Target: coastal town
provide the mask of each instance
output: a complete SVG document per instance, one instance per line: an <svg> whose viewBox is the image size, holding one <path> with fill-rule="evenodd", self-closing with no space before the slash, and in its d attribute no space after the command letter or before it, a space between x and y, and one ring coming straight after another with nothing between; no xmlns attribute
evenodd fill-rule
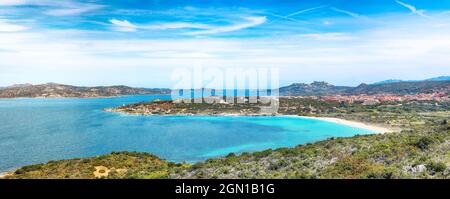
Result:
<svg viewBox="0 0 450 199"><path fill-rule="evenodd" d="M450 99L448 92L442 91L441 92L427 93L422 93L406 95L386 94L382 94L368 95L364 94L356 95L335 95L317 96L313 96L309 98L322 100L328 102L346 102L350 103L357 102L362 102L366 105L372 105L377 104L383 102L391 102L414 101L437 101L441 102L445 101L449 101Z"/></svg>

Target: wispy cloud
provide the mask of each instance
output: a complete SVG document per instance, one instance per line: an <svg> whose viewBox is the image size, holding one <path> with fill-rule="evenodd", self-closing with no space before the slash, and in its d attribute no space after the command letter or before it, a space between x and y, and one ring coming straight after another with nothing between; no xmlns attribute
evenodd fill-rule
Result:
<svg viewBox="0 0 450 199"><path fill-rule="evenodd" d="M320 6L304 9L294 12L284 16L276 14L270 14L277 17L280 18L271 22L272 23L278 21L281 19L284 19L293 21L297 22L299 21L290 17L292 17L300 14L305 13L322 8L326 7L327 6L324 5Z"/></svg>
<svg viewBox="0 0 450 199"><path fill-rule="evenodd" d="M426 18L433 18L425 14L426 10L419 10L414 6L410 4L405 3L401 1L395 1L399 4L407 8L413 13L419 16Z"/></svg>
<svg viewBox="0 0 450 199"><path fill-rule="evenodd" d="M0 84L10 84L19 81L59 81L102 83L98 78L99 73L112 83L124 83L153 85L158 81L153 79L149 80L149 76L154 77L166 77L173 67L188 67L199 59L210 65L219 67L236 66L262 66L266 67L279 66L286 72L282 78L286 81L311 81L315 78L325 79L339 76L343 83L357 75L366 81L385 78L383 71L389 70L392 76L405 77L418 74L430 76L448 71L448 64L450 59L447 55L450 49L450 36L445 34L450 28L433 29L432 24L421 21L417 21L402 27L394 27L351 33L329 33L279 37L272 40L265 38L207 38L199 39L191 38L169 39L125 39L121 40L116 38L86 39L84 35L74 35L68 36L68 32L56 33L28 33L3 34L0 38L0 47L6 51L0 53ZM374 75L373 69L381 72ZM75 73L69 77L65 74L70 73ZM160 79L167 85L171 83ZM418 31L411 31L412 27ZM8 78L7 73L12 74ZM298 78L310 78L306 80Z"/></svg>
<svg viewBox="0 0 450 199"><path fill-rule="evenodd" d="M207 8L203 5L156 7L134 6L113 1L87 0L0 0L0 85L22 82L70 82L85 84L102 84L106 82L153 86L169 86L168 78L173 67L188 67L196 61L205 61L205 65L218 67L243 66L280 67L284 72L282 81L309 81L320 79L352 84L361 80L368 81L389 78L417 78L450 72L448 68L450 47L450 17L443 11L450 10L449 6L435 6L427 1L424 5L430 5L426 12L419 10L413 6L409 8L393 0L378 4L371 9L358 9L357 5L351 5L337 1L331 6L318 6L291 12L293 8L291 3L284 5L280 2L270 7L252 6L245 8L230 7L216 4ZM435 20L418 20L417 13L437 18ZM404 13L392 13L393 6L397 8ZM282 15L269 14L267 10L275 10ZM268 20L280 20L277 24L269 24ZM95 6L103 3L108 9ZM303 23L300 25L291 23L287 20ZM379 23L366 23L372 21Z"/></svg>
<svg viewBox="0 0 450 199"><path fill-rule="evenodd" d="M186 33L186 35L202 35L213 34L229 32L235 31L252 27L263 24L267 21L267 19L264 15L260 17L243 17L243 18L248 21L241 23L226 26L222 26L214 27L210 29L206 30L196 31Z"/></svg>
<svg viewBox="0 0 450 199"><path fill-rule="evenodd" d="M60 16L73 15L77 15L88 12L94 11L106 7L102 5L92 4L80 4L72 7L68 7L53 9L47 10L43 13L45 14L53 16Z"/></svg>
<svg viewBox="0 0 450 199"><path fill-rule="evenodd" d="M360 18L363 16L356 13L349 11L340 9L333 7L331 9L338 12L343 13L355 18Z"/></svg>
<svg viewBox="0 0 450 199"><path fill-rule="evenodd" d="M0 32L17 32L29 29L30 28L20 25L14 24L7 20L0 19Z"/></svg>
<svg viewBox="0 0 450 199"><path fill-rule="evenodd" d="M305 21L299 20L292 18L288 17L273 13L267 12L265 13L268 15L273 16L279 18L279 19L276 19L269 22L271 24L275 22L280 21L280 19L284 19L287 20L299 23L308 23Z"/></svg>
<svg viewBox="0 0 450 199"><path fill-rule="evenodd" d="M337 32L335 33L324 33L308 34L304 34L298 35L299 37L304 38L308 38L316 40L320 40L325 41L323 40L333 41L337 41L352 40L356 38L347 33L341 33Z"/></svg>
<svg viewBox="0 0 450 199"><path fill-rule="evenodd" d="M369 22L377 23L379 22L375 20L366 16L350 11L341 9L335 7L331 7L331 9L337 12L345 14L357 19L359 19Z"/></svg>
<svg viewBox="0 0 450 199"><path fill-rule="evenodd" d="M0 6L13 6L22 5L26 3L26 0L3 0L1 1L0 2Z"/></svg>
<svg viewBox="0 0 450 199"><path fill-rule="evenodd" d="M350 16L356 18L362 18L366 19L368 18L364 16L350 11L336 8L334 7L331 8L331 9L337 12L338 12L349 15Z"/></svg>
<svg viewBox="0 0 450 199"><path fill-rule="evenodd" d="M445 11L440 13L438 14L440 15L450 15L450 11Z"/></svg>
<svg viewBox="0 0 450 199"><path fill-rule="evenodd" d="M158 30L177 29L191 28L194 29L206 29L211 28L211 26L203 24L197 23L176 22L172 23L161 23L153 25L142 26L143 29Z"/></svg>
<svg viewBox="0 0 450 199"><path fill-rule="evenodd" d="M127 20L120 20L114 19L108 20L113 24L116 31L127 32L133 32L139 30L157 30L180 29L202 29L200 30L184 33L184 35L198 35L215 34L236 31L247 28L255 26L262 24L266 22L267 18L263 16L264 17L243 17L247 22L233 24L233 25L220 26L210 25L198 23L174 22L161 23L151 24L136 24L132 23Z"/></svg>
<svg viewBox="0 0 450 199"><path fill-rule="evenodd" d="M137 26L133 24L126 20L122 20L112 19L110 20L109 20L114 26L114 27L117 31L126 32L133 32L137 30L138 28Z"/></svg>
<svg viewBox="0 0 450 199"><path fill-rule="evenodd" d="M77 15L88 12L94 11L105 7L106 6L93 3L85 3L77 1L71 0L62 1L42 0L0 0L0 6L39 6L43 8L43 14L54 16L58 16Z"/></svg>
<svg viewBox="0 0 450 199"><path fill-rule="evenodd" d="M159 30L180 29L206 29L211 28L211 26L203 24L196 23L176 22L157 23L155 24L136 24L132 23L127 20L123 20L111 19L112 20L108 20L114 25L115 30L123 32L133 32L139 30Z"/></svg>
<svg viewBox="0 0 450 199"><path fill-rule="evenodd" d="M290 17L304 13L308 12L322 8L327 7L324 5L320 6L314 7L306 9L305 9L298 11L292 13L285 16L286 17Z"/></svg>

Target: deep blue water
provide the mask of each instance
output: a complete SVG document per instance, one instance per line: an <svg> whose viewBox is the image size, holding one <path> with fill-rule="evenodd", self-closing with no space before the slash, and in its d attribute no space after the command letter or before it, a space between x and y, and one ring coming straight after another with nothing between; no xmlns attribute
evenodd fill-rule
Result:
<svg viewBox="0 0 450 199"><path fill-rule="evenodd" d="M11 170L26 165L45 162L52 160L92 156L109 153L113 151L133 151L150 152L168 160L180 162L185 161L192 162L206 159L211 157L222 156L232 152L256 151L271 148L288 147L333 137L341 137L373 133L367 130L317 120L288 117L255 117L235 116L219 117L197 116L133 116L102 111L103 108L114 107L129 103L147 101L158 99L169 99L170 96L129 96L113 98L78 99L0 99L0 172Z"/></svg>

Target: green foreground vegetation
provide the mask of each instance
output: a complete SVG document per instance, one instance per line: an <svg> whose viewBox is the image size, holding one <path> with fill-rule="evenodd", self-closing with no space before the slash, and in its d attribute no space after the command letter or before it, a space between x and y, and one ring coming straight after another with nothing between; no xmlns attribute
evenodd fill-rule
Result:
<svg viewBox="0 0 450 199"><path fill-rule="evenodd" d="M215 158L194 164L167 162L151 154L132 152L118 152L97 157L55 161L47 163L23 167L5 178L142 178L146 179L163 178L313 178L443 178L450 179L450 126L448 122L450 115L450 102L425 101L391 102L368 106L357 103L336 103L297 98L288 100L288 105L281 107L281 112L300 115L335 117L383 125L401 129L394 133L358 136L347 138L331 138L327 140L299 146L292 148L283 148L252 153L230 154L225 157Z"/></svg>

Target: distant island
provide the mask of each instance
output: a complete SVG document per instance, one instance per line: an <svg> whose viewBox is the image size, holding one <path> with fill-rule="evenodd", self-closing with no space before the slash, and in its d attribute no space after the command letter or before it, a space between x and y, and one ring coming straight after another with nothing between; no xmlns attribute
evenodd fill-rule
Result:
<svg viewBox="0 0 450 199"><path fill-rule="evenodd" d="M354 87L342 86L335 86L330 84L326 82L314 82L310 84L298 83L293 84L279 89L280 95L289 96L301 96L324 95L360 95L364 94L368 95L383 94L394 94L403 95L423 93L431 93L443 91L447 93L450 89L450 80L445 80L443 81L425 81L403 82L394 82L379 84L367 84L363 83L358 86Z"/></svg>
<svg viewBox="0 0 450 199"><path fill-rule="evenodd" d="M401 82L412 82L429 81L450 81L450 76L438 76L440 77L427 78L429 79L421 80L408 80L392 79L382 81L373 83L371 83L375 85L380 84L394 83Z"/></svg>
<svg viewBox="0 0 450 199"><path fill-rule="evenodd" d="M445 92L448 94L448 90L450 90L450 81L442 77L437 78L432 78L428 80L420 81L389 82L377 84L361 84L355 87L345 86L337 86L321 81L317 81L309 84L303 83L296 83L279 88L279 94L282 96L306 96L347 95L372 95L381 94L408 95L421 93L430 94L430 93ZM122 85L114 86L83 87L53 83L47 83L38 85L26 84L21 84L4 87L0 87L0 98L68 98L66 97L80 98L111 97L125 95L138 95L161 94L170 94L172 89L164 88L135 88Z"/></svg>
<svg viewBox="0 0 450 199"><path fill-rule="evenodd" d="M61 84L53 83L48 83L44 84L40 84L36 85L28 84L13 85L8 87L0 88L0 98L89 98L108 97L112 97L126 95L133 95L156 94L170 94L170 89L157 89L135 88L130 87L121 85L115 86L82 87Z"/></svg>

